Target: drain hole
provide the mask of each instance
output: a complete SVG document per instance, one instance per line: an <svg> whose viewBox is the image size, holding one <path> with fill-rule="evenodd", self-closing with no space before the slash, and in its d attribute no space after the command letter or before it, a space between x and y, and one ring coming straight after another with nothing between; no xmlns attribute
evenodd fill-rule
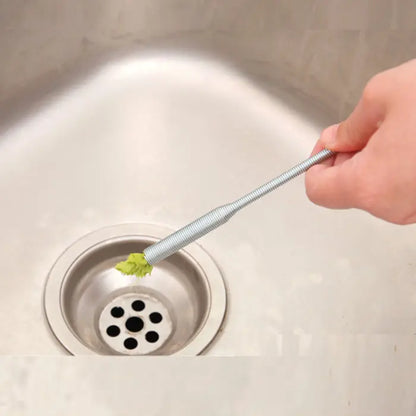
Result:
<svg viewBox="0 0 416 416"><path fill-rule="evenodd" d="M144 324L141 318L137 317L131 317L127 319L126 324L125 324L127 329L132 332L138 332L143 328Z"/></svg>
<svg viewBox="0 0 416 416"><path fill-rule="evenodd" d="M124 315L124 311L123 308L119 307L113 307L111 310L111 315L116 318L122 317Z"/></svg>
<svg viewBox="0 0 416 416"><path fill-rule="evenodd" d="M149 318L151 322L156 324L161 322L162 320L163 319L161 314L157 312L154 312L149 315Z"/></svg>
<svg viewBox="0 0 416 416"><path fill-rule="evenodd" d="M158 341L159 337L158 333L154 331L148 331L145 336L146 340L150 343L154 343Z"/></svg>
<svg viewBox="0 0 416 416"><path fill-rule="evenodd" d="M140 300L137 300L133 302L132 305L133 310L137 311L141 311L144 310L145 306L145 304L144 302Z"/></svg>
<svg viewBox="0 0 416 416"><path fill-rule="evenodd" d="M115 325L112 325L108 327L106 331L109 336L111 337L115 337L119 335L120 333L120 329L119 327Z"/></svg>
<svg viewBox="0 0 416 416"><path fill-rule="evenodd" d="M125 338L124 344L125 348L131 350L136 348L138 344L137 340L133 338L127 338L126 340Z"/></svg>

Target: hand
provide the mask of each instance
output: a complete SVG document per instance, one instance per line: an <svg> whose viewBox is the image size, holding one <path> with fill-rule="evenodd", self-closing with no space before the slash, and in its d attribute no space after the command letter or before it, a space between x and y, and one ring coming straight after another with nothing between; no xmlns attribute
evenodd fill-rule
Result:
<svg viewBox="0 0 416 416"><path fill-rule="evenodd" d="M416 223L416 59L402 65L378 74L369 81L358 104L349 117L339 124L331 126L324 130L314 149L313 155L324 148L336 151L337 155L333 158L313 167L307 172L305 181L307 194L312 202L330 208L359 208L385 220L398 224Z"/></svg>

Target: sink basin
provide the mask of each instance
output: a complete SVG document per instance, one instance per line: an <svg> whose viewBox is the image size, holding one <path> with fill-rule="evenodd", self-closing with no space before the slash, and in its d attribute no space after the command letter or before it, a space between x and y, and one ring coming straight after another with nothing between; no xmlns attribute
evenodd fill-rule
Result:
<svg viewBox="0 0 416 416"><path fill-rule="evenodd" d="M91 231L107 226L129 222L161 224L174 230L216 206L233 200L307 157L322 125L305 110L305 103L286 89L268 89L231 64L214 56L181 51L149 48L111 59L92 68L3 131L0 146L0 191L6 198L2 202L1 235L3 278L0 329L10 334L0 341L0 353L50 354L60 351L42 316L41 301L47 274L58 256L74 241ZM278 355L293 347L302 355L319 348L322 335L348 337L384 334L393 337L413 334L416 315L414 243L415 228L390 225L359 211L332 211L313 206L306 198L302 179L298 179L245 209L222 227L199 241L220 267L229 290L230 305L224 328L206 354L223 355ZM12 310L17 310L11 322L9 317Z"/></svg>

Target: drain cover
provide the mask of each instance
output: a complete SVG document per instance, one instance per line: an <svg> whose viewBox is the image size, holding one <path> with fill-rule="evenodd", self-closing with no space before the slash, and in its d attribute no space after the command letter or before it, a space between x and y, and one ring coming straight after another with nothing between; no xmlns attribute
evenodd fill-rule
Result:
<svg viewBox="0 0 416 416"><path fill-rule="evenodd" d="M139 224L126 224L105 228L84 236L65 251L51 269L45 288L44 303L47 319L54 334L64 347L73 354L140 355L152 354L165 355L196 355L202 352L214 338L222 323L226 308L226 292L221 273L209 255L198 244L192 244L156 265L151 275L140 279L133 276L124 276L114 268L114 264L126 258L130 252L142 252L145 247L170 234L171 230L156 226Z"/></svg>
<svg viewBox="0 0 416 416"><path fill-rule="evenodd" d="M102 337L109 347L118 352L124 354L148 354L155 351L163 345L172 333L172 322L168 310L161 301L153 297L143 295L139 296L135 294L131 295L126 294L118 297L105 306L100 315L99 322L99 330Z"/></svg>

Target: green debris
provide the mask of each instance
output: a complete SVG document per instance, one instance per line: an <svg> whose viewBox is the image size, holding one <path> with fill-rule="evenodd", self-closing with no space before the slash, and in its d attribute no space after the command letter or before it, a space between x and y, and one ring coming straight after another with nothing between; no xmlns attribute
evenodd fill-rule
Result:
<svg viewBox="0 0 416 416"><path fill-rule="evenodd" d="M134 275L141 278L148 274L150 275L152 271L153 267L149 264L145 258L143 253L133 253L129 255L126 261L123 261L117 264L115 267L117 270L126 275Z"/></svg>

